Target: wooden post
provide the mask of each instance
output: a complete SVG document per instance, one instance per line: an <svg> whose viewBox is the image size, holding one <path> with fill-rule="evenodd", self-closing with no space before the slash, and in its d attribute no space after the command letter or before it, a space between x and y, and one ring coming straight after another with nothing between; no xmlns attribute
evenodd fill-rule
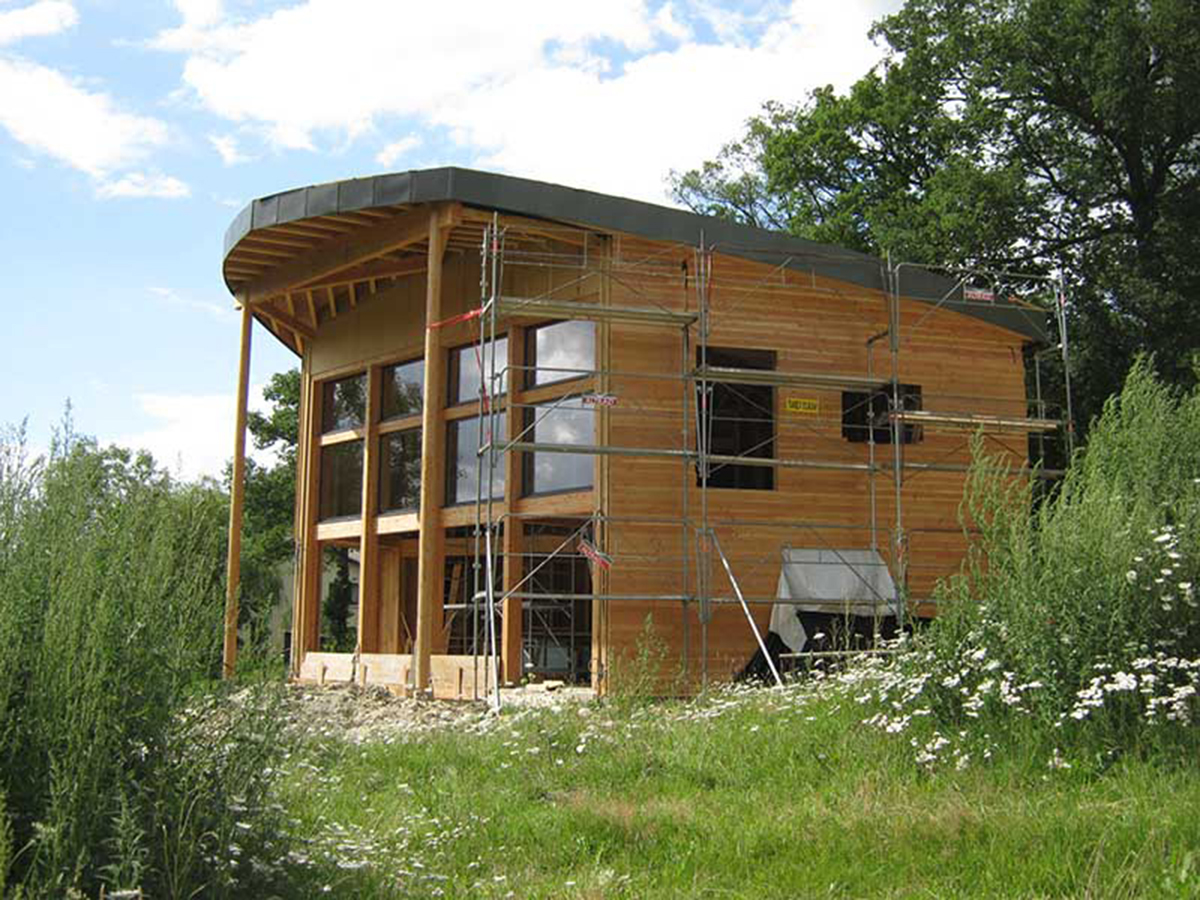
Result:
<svg viewBox="0 0 1200 900"><path fill-rule="evenodd" d="M525 366L525 328L510 325L508 336L508 394L510 401L506 418L507 432L502 438L507 441L516 440L524 426L521 410L517 408L524 388ZM516 597L508 597L503 602L503 630L501 638L502 678L505 683L514 684L519 682L523 675L523 601ZM503 550L503 594L513 590L525 574L522 555L524 526L522 519L509 515L504 521ZM508 500L506 508L510 513L516 509L516 498L521 495L521 466L522 454L510 451L501 462L505 468L505 490Z"/></svg>
<svg viewBox="0 0 1200 900"><path fill-rule="evenodd" d="M364 450L359 569L359 592L357 634L358 652L378 652L379 632L379 608L380 560L376 518L378 505L380 462L378 425L381 403L381 368L372 365L366 372L367 392Z"/></svg>
<svg viewBox="0 0 1200 900"><path fill-rule="evenodd" d="M223 678L232 678L236 671L239 607L240 563L244 494L245 464L245 443L253 315L249 304L242 302L242 312L235 440L231 488L227 567L227 593L224 629Z"/></svg>
<svg viewBox="0 0 1200 900"><path fill-rule="evenodd" d="M441 212L435 208L429 213L427 287L425 322L424 390L422 424L421 495L420 503L417 621L414 652L414 691L420 696L431 686L431 657L434 635L433 622L436 604L440 603L443 591L440 566L443 535L440 512L444 486L440 477L445 449L445 438L442 408L444 401L444 363L439 331L431 326L442 319L442 270L445 242Z"/></svg>

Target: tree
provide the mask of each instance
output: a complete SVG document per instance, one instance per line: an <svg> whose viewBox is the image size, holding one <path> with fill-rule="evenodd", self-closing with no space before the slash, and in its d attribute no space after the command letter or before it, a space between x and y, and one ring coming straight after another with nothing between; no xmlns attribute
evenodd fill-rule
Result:
<svg viewBox="0 0 1200 900"><path fill-rule="evenodd" d="M247 458L245 479L244 528L241 579L240 625L244 626L247 642L255 650L264 651L269 637L270 618L280 598L282 587L281 568L294 557L293 532L301 374L295 369L273 375L264 392L264 397L271 405L267 413L249 412L247 425L257 449L273 451L275 463L268 466Z"/></svg>
<svg viewBox="0 0 1200 900"><path fill-rule="evenodd" d="M879 22L871 33L888 45L886 60L842 95L823 87L798 106L771 104L749 122L746 135L699 169L673 176L675 196L691 208L824 241L920 262L1063 273L1068 280L1069 313L1080 424L1085 425L1122 381L1137 352L1151 350L1166 381L1187 388L1196 382L1196 335L1200 333L1200 263L1196 235L1200 220L1200 62L1200 32L1194 0L910 0L900 12Z"/></svg>

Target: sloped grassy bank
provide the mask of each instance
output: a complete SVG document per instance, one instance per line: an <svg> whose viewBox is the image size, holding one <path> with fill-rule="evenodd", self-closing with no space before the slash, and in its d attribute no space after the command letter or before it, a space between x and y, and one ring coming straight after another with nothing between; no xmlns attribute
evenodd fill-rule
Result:
<svg viewBox="0 0 1200 900"><path fill-rule="evenodd" d="M1021 896L1200 897L1200 778L1196 721L1200 683L1200 618L1195 586L1200 572L1200 396L1178 397L1161 387L1143 361L1093 429L1090 444L1053 495L1035 504L1029 488L980 452L963 510L964 524L980 533L976 554L940 595L943 617L899 647L899 654L776 688L727 688L690 703L621 702L513 713L388 744L351 745L335 739L309 744L283 785L314 892L380 896Z"/></svg>

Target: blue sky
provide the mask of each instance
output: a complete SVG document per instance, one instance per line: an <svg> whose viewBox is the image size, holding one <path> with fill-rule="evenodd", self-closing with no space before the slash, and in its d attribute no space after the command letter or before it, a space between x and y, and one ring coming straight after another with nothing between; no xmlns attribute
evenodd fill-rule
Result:
<svg viewBox="0 0 1200 900"><path fill-rule="evenodd" d="M32 445L43 448L69 397L78 430L113 442L150 449L162 463L186 476L218 472L231 444L238 324L219 273L224 230L245 202L287 188L360 175L452 164L503 172L665 203L664 176L713 156L767 100L797 101L818 85L846 86L881 57L865 35L870 22L899 5L895 0L750 0L740 3L644 0L408 3L401 0L174 0L0 0L0 251L7 311L0 371L10 388L0 399L0 425L27 422ZM295 358L256 328L252 380L257 389Z"/></svg>

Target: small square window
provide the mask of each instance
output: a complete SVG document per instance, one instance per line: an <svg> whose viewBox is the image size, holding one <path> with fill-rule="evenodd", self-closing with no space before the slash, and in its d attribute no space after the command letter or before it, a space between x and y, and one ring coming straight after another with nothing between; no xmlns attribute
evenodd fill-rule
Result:
<svg viewBox="0 0 1200 900"><path fill-rule="evenodd" d="M867 443L873 439L875 444L892 444L890 414L894 408L892 387L890 383L883 383L870 392L846 391L842 394L842 435L848 442ZM899 389L901 408L906 411L916 411L922 409L922 394L920 385L900 384ZM901 426L901 444L917 443L923 439L921 425L906 423Z"/></svg>

